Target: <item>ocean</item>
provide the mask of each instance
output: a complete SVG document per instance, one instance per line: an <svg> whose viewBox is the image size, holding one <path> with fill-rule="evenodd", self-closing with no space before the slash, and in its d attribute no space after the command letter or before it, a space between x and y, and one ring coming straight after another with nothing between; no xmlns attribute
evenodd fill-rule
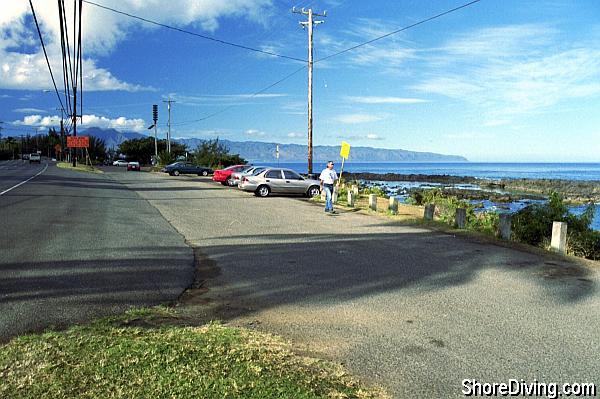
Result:
<svg viewBox="0 0 600 399"><path fill-rule="evenodd" d="M344 171L349 172L391 173L406 174L448 175L455 176L469 176L484 179L519 178L544 179L585 180L600 181L600 163L479 163L471 162L449 163L359 163L347 162L344 166ZM293 169L301 173L307 173L307 163L280 163L279 166ZM313 167L313 172L318 173L325 167L325 162L314 162ZM275 162L263 163L258 162L254 164L263 164L267 166L278 166ZM341 161L336 161L335 169L340 173Z"/></svg>
<svg viewBox="0 0 600 399"><path fill-rule="evenodd" d="M413 174L462 176L468 176L483 179L500 179L513 178L578 180L597 181L600 185L600 163L477 163L473 162L449 163L356 163L349 162L344 165L344 172L357 172ZM483 202L484 210L493 210L515 212L533 202L525 200L506 204L498 204L487 201ZM307 173L307 163L275 163L260 163L266 166L278 166L293 169L301 173ZM421 184L417 182L379 182L384 185L394 189L415 187ZM596 210L592 228L600 231L600 204L596 204ZM325 166L325 162L314 162L313 167L313 173L319 173ZM570 208L573 213L580 214L583 210L584 206L574 206ZM339 175L341 162L336 162L335 168ZM398 197L401 201L406 198L402 196Z"/></svg>

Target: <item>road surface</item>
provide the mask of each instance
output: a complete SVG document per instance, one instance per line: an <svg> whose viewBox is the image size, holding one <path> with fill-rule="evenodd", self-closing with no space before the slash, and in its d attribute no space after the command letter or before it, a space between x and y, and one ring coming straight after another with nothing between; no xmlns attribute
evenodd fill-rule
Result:
<svg viewBox="0 0 600 399"><path fill-rule="evenodd" d="M525 251L472 238L391 223L388 219L354 213L326 216L321 208L304 200L281 197L260 198L193 176L172 177L156 174L108 173L147 200L195 247L206 278L192 311L235 324L281 334L309 352L315 352L342 363L365 380L383 385L394 397L461 397L462 379L476 379L482 383L505 382L511 379L552 383L575 382L600 382L600 303L598 270L583 268L563 258L538 251Z"/></svg>
<svg viewBox="0 0 600 399"><path fill-rule="evenodd" d="M133 191L104 175L70 171L57 168L53 163L31 164L20 161L0 161L0 193L29 179L35 177L0 196L0 341L5 341L15 335L31 331L39 331L50 326L62 327L101 316L118 313L132 306L144 306L174 301L193 279L193 253L184 240L164 219L155 208Z"/></svg>

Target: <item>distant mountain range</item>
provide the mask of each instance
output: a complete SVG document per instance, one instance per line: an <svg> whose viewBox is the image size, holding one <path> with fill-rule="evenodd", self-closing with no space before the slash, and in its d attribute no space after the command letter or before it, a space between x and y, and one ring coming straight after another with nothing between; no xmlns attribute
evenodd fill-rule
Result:
<svg viewBox="0 0 600 399"><path fill-rule="evenodd" d="M354 162L464 162L468 161L465 157L454 155L447 155L429 152L418 152L399 149L388 149L356 146L351 148L350 158ZM223 139L219 140L228 147L232 153L237 153L250 162L272 162L276 160L276 143L270 143L253 141L237 142ZM83 134L95 136L105 141L107 148L117 148L119 144L128 139L144 138L149 136L134 132L120 132L114 129L88 128ZM291 144L279 144L280 162L306 162L307 152L307 145ZM339 159L340 146L320 146L313 146L313 158L315 162ZM174 140L187 146L191 152L204 140L195 138L182 138Z"/></svg>

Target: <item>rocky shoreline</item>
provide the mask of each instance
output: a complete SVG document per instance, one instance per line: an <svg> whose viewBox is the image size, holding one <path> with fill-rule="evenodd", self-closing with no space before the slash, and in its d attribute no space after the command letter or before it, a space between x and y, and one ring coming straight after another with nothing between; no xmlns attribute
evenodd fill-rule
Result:
<svg viewBox="0 0 600 399"><path fill-rule="evenodd" d="M450 187L441 187L445 193L459 197L457 198L476 200L488 199L500 202L508 202L525 199L545 199L552 191L560 193L566 201L575 204L582 204L591 202L600 203L600 181L578 181L555 179L512 179L490 180L466 176L406 174L387 173L383 174L373 173L344 173L345 181L368 181L436 183L444 185L468 184L478 186L482 190L473 190Z"/></svg>

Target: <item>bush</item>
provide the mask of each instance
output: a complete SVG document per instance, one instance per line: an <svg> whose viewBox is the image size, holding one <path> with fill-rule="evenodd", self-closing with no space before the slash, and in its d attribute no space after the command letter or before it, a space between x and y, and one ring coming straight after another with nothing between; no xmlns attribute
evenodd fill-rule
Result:
<svg viewBox="0 0 600 399"><path fill-rule="evenodd" d="M573 255L594 260L600 260L600 232L596 231L589 231L587 232L569 232L567 238L567 252Z"/></svg>
<svg viewBox="0 0 600 399"><path fill-rule="evenodd" d="M177 157L177 156L174 152L169 153L169 152L165 150L158 152L159 164L164 166L172 163L176 161Z"/></svg>
<svg viewBox="0 0 600 399"><path fill-rule="evenodd" d="M537 246L546 246L552 233L552 225L554 221L566 222L568 227L567 252L576 256L580 256L590 259L600 259L600 232L593 231L590 226L594 216L594 205L590 204L582 215L578 216L569 213L568 208L559 194L552 192L547 203L541 205L537 204L529 206L516 213L513 218L513 238L518 241Z"/></svg>
<svg viewBox="0 0 600 399"><path fill-rule="evenodd" d="M386 191L385 191L380 187L376 186L372 186L372 187L363 188L362 193L366 195L375 194L379 197L387 198L388 196Z"/></svg>

